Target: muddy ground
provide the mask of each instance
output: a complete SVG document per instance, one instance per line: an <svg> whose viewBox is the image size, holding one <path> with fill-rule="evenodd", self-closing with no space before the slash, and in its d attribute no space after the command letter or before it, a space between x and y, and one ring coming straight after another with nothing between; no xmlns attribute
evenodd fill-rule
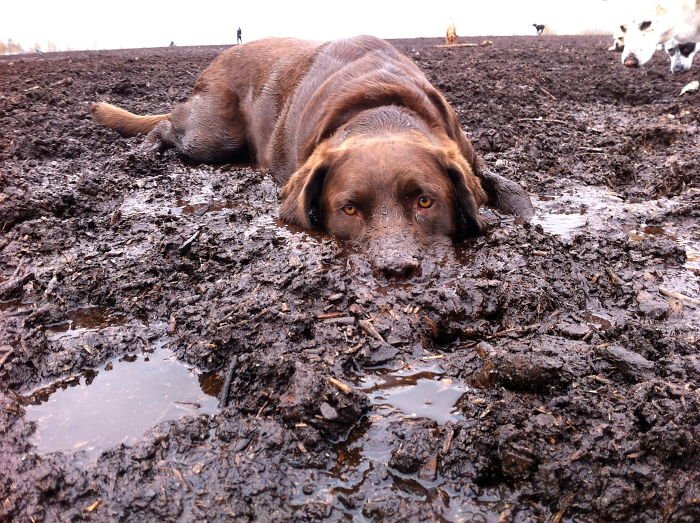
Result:
<svg viewBox="0 0 700 523"><path fill-rule="evenodd" d="M223 47L175 48L30 55L0 58L0 520L9 521L126 520L234 520L700 521L700 262L700 97L677 94L700 70L672 76L661 53L645 70L625 70L607 37L492 38L493 46L446 49L429 39L395 41L447 96L488 166L528 187L539 215L525 225L487 211L489 234L451 249L425 252L421 274L408 281L387 281L373 271L371 254L354 251L330 238L294 230L277 221L278 190L266 172L244 165L196 165L172 152L151 159L136 152L141 138L124 139L90 121L88 103L105 99L136 112L164 112L187 97L196 76ZM149 414L147 408L188 388L194 391L173 403L178 414ZM91 433L104 425L119 438L103 441ZM156 360L170 364L160 375L151 371ZM146 426L130 427L139 413L146 413ZM135 372L136 381L120 381L125 369ZM92 421L79 423L73 416L90 412Z"/></svg>

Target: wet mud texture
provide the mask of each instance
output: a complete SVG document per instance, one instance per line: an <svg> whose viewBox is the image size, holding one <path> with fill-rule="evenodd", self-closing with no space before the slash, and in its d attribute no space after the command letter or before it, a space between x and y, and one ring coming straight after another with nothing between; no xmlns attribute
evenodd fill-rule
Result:
<svg viewBox="0 0 700 523"><path fill-rule="evenodd" d="M395 41L449 98L475 145L492 169L527 186L539 211L583 215L583 225L562 235L486 211L489 234L455 248L426 251L420 275L406 282L387 281L373 270L371 253L356 252L327 237L295 231L277 222L278 190L267 173L248 166L195 165L171 151L152 159L137 152L142 138L124 139L90 121L88 103L104 99L140 113L159 113L186 99L197 75L223 47L174 48L18 56L0 58L0 434L0 519L4 521L107 520L271 520L700 521L700 308L696 252L700 206L700 98L677 95L699 70L673 77L660 53L646 70L624 70L607 37L493 38L490 47L436 48L437 38ZM155 425L132 444L109 447L92 460L79 452L40 453L32 441L38 427L24 416L36 387L69 387L84 376L106 371L109 359L139 356L165 345L182 361L198 368L210 394L219 397L230 373L228 405L212 415L190 415ZM451 414L438 422L376 404L366 380L401 373L438 378L465 391ZM586 211L612 193L624 211L604 216ZM56 329L82 317L84 323L69 336L56 336ZM572 208L561 196L593 193Z"/></svg>

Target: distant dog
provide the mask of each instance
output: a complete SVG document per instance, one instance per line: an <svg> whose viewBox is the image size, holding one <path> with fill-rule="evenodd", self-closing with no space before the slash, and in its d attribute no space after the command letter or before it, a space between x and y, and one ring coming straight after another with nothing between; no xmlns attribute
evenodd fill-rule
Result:
<svg viewBox="0 0 700 523"><path fill-rule="evenodd" d="M695 54L700 50L700 43L692 42L679 43L673 39L671 39L663 46L671 61L670 69L673 74L681 73L687 71L691 68Z"/></svg>
<svg viewBox="0 0 700 523"><path fill-rule="evenodd" d="M457 37L456 28L453 22L448 26L446 34L446 44L449 45L453 45L457 43Z"/></svg>
<svg viewBox="0 0 700 523"><path fill-rule="evenodd" d="M535 29L536 29L537 35L542 35L543 32L545 28L545 25L541 24L532 24Z"/></svg>
<svg viewBox="0 0 700 523"><path fill-rule="evenodd" d="M620 26L625 36L625 44L621 59L624 65L632 68L642 66L650 60L659 45L663 46L667 41L674 40L679 43L696 42L700 40L700 0L663 0L653 8L641 9L633 16L629 22Z"/></svg>
<svg viewBox="0 0 700 523"><path fill-rule="evenodd" d="M608 49L608 51L622 52L624 49L624 34L621 30L617 31L613 34L613 43Z"/></svg>
<svg viewBox="0 0 700 523"><path fill-rule="evenodd" d="M170 114L139 116L105 103L94 103L90 110L96 121L126 136L148 133L144 147L154 151L173 146L184 155L201 162L227 162L245 150L259 166L270 169L276 181L282 185L281 219L309 230L320 230L371 249L376 254L375 267L387 276L407 277L421 270L416 254L442 239L458 239L482 233L484 225L478 208L486 203L504 212L529 217L535 214L527 193L518 185L486 170L460 126L455 112L413 62L386 42L373 37L363 36L325 43L288 39L265 39L231 47L218 56L197 79L189 101L176 105Z"/></svg>

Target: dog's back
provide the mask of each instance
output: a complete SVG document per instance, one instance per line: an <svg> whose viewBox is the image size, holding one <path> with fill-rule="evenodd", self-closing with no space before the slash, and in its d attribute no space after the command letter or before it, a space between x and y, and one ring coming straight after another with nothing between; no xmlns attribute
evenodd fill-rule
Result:
<svg viewBox="0 0 700 523"><path fill-rule="evenodd" d="M423 120L431 122L437 127L457 122L443 98L431 85L417 66L385 41L369 36L364 36L351 39L334 41L319 49L309 70L302 78L290 100L289 109L272 138L271 149L278 152L285 145L288 149L285 155L270 155L277 158L278 162L274 167L274 171L291 172L299 162L304 160L317 145L331 134L354 114L375 107L390 105L407 107L421 114Z"/></svg>

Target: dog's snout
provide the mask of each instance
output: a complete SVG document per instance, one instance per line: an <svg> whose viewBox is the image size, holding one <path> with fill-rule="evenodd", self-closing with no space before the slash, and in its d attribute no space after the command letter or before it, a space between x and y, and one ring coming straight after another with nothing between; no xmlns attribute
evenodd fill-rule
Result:
<svg viewBox="0 0 700 523"><path fill-rule="evenodd" d="M378 259L376 265L381 274L388 279L396 279L401 280L408 279L420 275L421 269L421 263L416 257L408 253L396 252L391 253L386 253Z"/></svg>
<svg viewBox="0 0 700 523"><path fill-rule="evenodd" d="M625 66L631 68L635 68L639 67L639 61L636 56L632 55L630 55L625 58L624 62L623 62Z"/></svg>

